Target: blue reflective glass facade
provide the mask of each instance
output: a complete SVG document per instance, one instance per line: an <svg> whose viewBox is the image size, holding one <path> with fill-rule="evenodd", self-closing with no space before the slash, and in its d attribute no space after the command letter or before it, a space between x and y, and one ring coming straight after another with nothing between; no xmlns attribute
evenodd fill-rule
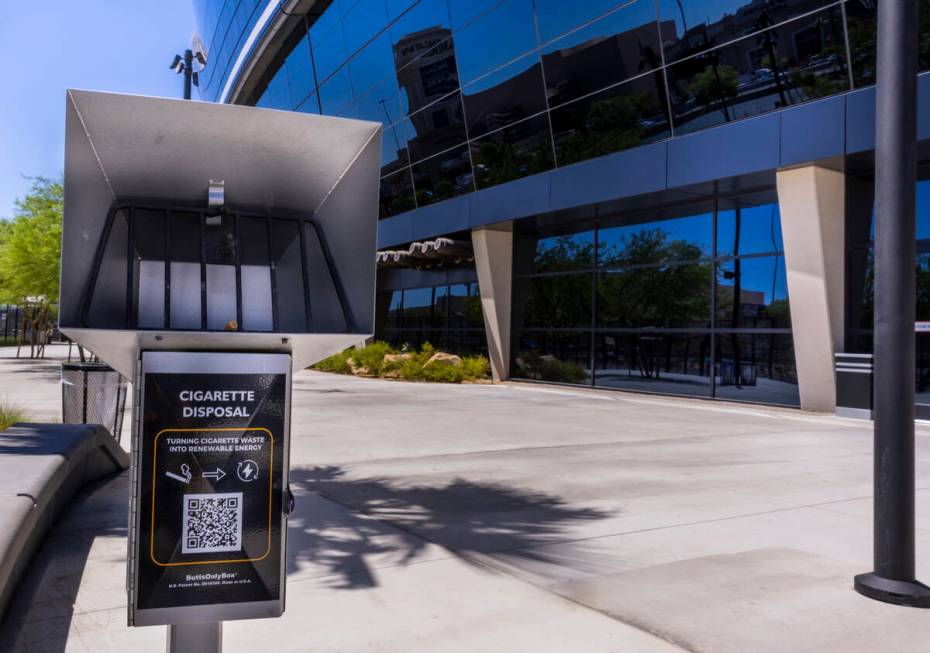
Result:
<svg viewBox="0 0 930 653"><path fill-rule="evenodd" d="M858 0L591 0L569 3L550 0L338 0L313 3L311 13L294 28L254 91L234 101L274 108L383 121L382 218L544 171L835 94L874 82L875 3ZM201 90L204 99L218 100L242 48L268 4L255 0L195 0L210 60ZM930 28L921 33L921 69L930 68ZM930 23L930 1L921 0L922 23Z"/></svg>

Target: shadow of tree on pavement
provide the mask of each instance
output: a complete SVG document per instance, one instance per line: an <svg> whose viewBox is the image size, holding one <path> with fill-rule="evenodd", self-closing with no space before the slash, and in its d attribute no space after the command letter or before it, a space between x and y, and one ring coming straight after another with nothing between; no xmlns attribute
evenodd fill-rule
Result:
<svg viewBox="0 0 930 653"><path fill-rule="evenodd" d="M382 565L391 566L413 563L433 545L472 564L488 567L498 561L535 564L560 564L562 559L540 547L566 539L566 529L571 523L599 520L611 515L608 511L570 506L559 497L532 490L458 478L440 486L412 485L385 478L351 478L343 467L329 466L290 470L290 484L297 497L296 511L289 520L288 549L288 573L293 573L311 564L318 575L331 575L330 586L349 589L377 586L373 568ZM309 492L337 505L307 497Z"/></svg>

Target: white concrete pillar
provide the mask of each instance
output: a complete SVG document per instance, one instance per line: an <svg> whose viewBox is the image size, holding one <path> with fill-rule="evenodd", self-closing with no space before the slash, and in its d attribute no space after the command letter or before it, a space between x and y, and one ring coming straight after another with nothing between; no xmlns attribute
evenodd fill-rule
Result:
<svg viewBox="0 0 930 653"><path fill-rule="evenodd" d="M510 358L513 250L512 224L499 225L472 230L472 237L481 303L485 326L491 370L494 382L509 378Z"/></svg>
<svg viewBox="0 0 930 653"><path fill-rule="evenodd" d="M845 174L840 171L813 164L777 171L777 189L784 244L789 300L801 404L802 409L832 412L835 408L834 352L842 350L844 334L845 225Z"/></svg>

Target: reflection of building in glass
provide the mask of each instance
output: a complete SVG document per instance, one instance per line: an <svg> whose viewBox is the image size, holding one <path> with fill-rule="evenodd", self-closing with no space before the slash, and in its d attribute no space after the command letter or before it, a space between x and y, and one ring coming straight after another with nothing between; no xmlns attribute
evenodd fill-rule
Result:
<svg viewBox="0 0 930 653"><path fill-rule="evenodd" d="M204 98L383 122L380 247L398 254L379 272L379 338L490 353L498 374L509 377L830 409L833 372L828 356L811 355L812 341L856 352L868 347L870 282L871 132L868 86L875 81L875 2L864 0L622 0L599 2L424 0L381 2L317 2L260 22L268 0L196 0L210 61L202 89ZM845 287L840 296L811 298L796 266L813 256L825 258L823 287ZM474 245L473 258L421 256L424 244L439 238ZM930 336L917 335L923 387L930 389ZM930 23L921 19L920 68L930 70ZM836 223L846 230L808 251L809 242ZM920 133L922 151L930 151L930 133ZM834 325L813 319L812 304ZM497 270L511 270L506 282L492 276ZM919 209L930 216L930 194ZM920 0L921 12L930 12L930 0ZM491 300L482 309L479 290Z"/></svg>

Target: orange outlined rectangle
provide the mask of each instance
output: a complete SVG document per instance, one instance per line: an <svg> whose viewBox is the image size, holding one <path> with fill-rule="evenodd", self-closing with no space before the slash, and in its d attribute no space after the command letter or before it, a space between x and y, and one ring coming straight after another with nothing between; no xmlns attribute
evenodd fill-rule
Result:
<svg viewBox="0 0 930 653"><path fill-rule="evenodd" d="M162 429L153 440L152 494L150 535L150 558L155 565L163 567L226 563L240 563L260 561L267 557L271 551L273 476L274 463L273 459L275 442L274 437L270 430L260 427L244 427L242 428L182 428ZM269 455L269 471L268 522L268 544L265 552L260 557L233 559L164 563L157 560L154 554L154 541L155 529L154 525L157 452L157 441L164 433L201 432L227 432L229 431L263 431L268 434L271 444Z"/></svg>

